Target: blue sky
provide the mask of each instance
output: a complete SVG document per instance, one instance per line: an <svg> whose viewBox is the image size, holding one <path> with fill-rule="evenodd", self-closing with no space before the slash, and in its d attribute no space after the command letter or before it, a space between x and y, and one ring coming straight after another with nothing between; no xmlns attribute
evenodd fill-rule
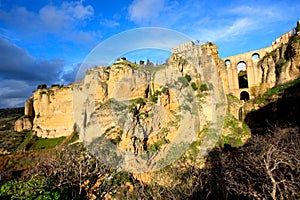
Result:
<svg viewBox="0 0 300 200"><path fill-rule="evenodd" d="M274 39L296 26L296 21L300 19L300 1L296 0L279 1L269 0L254 1L250 0L231 0L227 1L221 0L122 0L107 1L103 0L68 1L48 0L0 0L0 107L9 107L22 106L25 99L29 97L38 84L43 83L50 85L56 83L66 83L75 79L74 74L87 55L96 45L121 32L136 28L147 27L159 27L171 29L182 33L195 40L202 42L211 41L218 45L220 57L224 57L269 46ZM144 60L148 55L141 55Z"/></svg>

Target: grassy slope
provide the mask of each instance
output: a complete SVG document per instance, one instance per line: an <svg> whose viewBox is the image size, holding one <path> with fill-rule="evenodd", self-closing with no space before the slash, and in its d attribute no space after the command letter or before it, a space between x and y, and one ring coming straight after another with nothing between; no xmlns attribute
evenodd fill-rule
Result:
<svg viewBox="0 0 300 200"><path fill-rule="evenodd" d="M73 142L78 139L78 134L74 134L68 137L51 138L40 138L34 135L29 131L16 132L13 130L15 121L19 117L23 115L23 108L18 108L16 109L0 109L0 174L1 178L0 180L0 184L6 181L6 177L20 177L23 172L31 169L39 160L51 157L57 153L57 149L60 149L64 144L68 144Z"/></svg>

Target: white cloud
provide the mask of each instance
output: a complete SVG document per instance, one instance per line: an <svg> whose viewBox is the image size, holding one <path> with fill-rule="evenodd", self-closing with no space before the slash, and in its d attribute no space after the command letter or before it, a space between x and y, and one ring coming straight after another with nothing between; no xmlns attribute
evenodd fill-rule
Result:
<svg viewBox="0 0 300 200"><path fill-rule="evenodd" d="M75 2L64 2L61 7L61 9L65 11L71 15L73 17L77 19L82 20L91 18L94 14L94 8L90 5L84 6L82 5L83 1L79 1Z"/></svg>
<svg viewBox="0 0 300 200"><path fill-rule="evenodd" d="M39 13L38 19L39 19L41 24L49 31L58 32L60 31L67 26L71 26L68 24L73 21L73 17L69 15L62 10L56 7L51 5L47 5L40 10Z"/></svg>
<svg viewBox="0 0 300 200"><path fill-rule="evenodd" d="M1 28L0 29L0 38L2 38L8 40L15 41L19 41L19 39L15 36L16 34L7 29Z"/></svg>
<svg viewBox="0 0 300 200"><path fill-rule="evenodd" d="M275 6L261 7L257 6L253 7L253 6L242 5L242 6L235 7L229 10L229 13L239 16L251 16L257 18L264 16L264 17L276 19L282 17L281 9L280 8Z"/></svg>
<svg viewBox="0 0 300 200"><path fill-rule="evenodd" d="M15 27L24 33L32 35L36 34L57 34L61 39L65 35L70 35L78 33L82 34L83 30L79 32L76 30L81 29L85 26L87 21L94 17L94 8L90 5L83 5L83 1L77 1L75 2L64 2L58 6L51 4L49 4L43 7L36 13L30 11L23 7L17 7L9 11L4 11L0 10L0 19L10 26ZM85 31L85 35L92 33L89 31Z"/></svg>
<svg viewBox="0 0 300 200"><path fill-rule="evenodd" d="M286 20L290 20L293 16L298 16L295 7L299 8L299 5L295 4L291 6L284 2L277 2L273 3L266 1L253 4L249 2L243 3L234 1L230 2L190 0L183 1L161 0L134 0L128 10L129 19L135 23L142 26L161 26L181 31L197 39L211 41L230 40L232 41L258 30L264 30L264 32L271 30L274 25L278 22L282 22Z"/></svg>
<svg viewBox="0 0 300 200"><path fill-rule="evenodd" d="M104 26L110 27L111 28L116 27L120 25L120 23L114 20L104 19L100 21L100 24Z"/></svg>
<svg viewBox="0 0 300 200"><path fill-rule="evenodd" d="M94 10L92 6L90 5L84 6L82 5L82 1L79 1L75 2L67 3L69 2L63 2L61 6L59 7L51 5L48 5L44 7L39 11L39 15L37 17L40 21L42 26L43 26L49 30L51 30L55 32L64 29L71 29L75 27L77 25L81 25L82 21L84 21L90 19L94 14Z"/></svg>
<svg viewBox="0 0 300 200"><path fill-rule="evenodd" d="M222 30L218 33L215 34L219 35L219 38L217 39L223 39L238 36L245 34L247 31L251 31L256 29L256 23L252 20L248 18L239 18L241 19L237 19L234 23L229 26L224 30Z"/></svg>
<svg viewBox="0 0 300 200"><path fill-rule="evenodd" d="M143 24L148 23L154 20L156 20L160 13L164 11L165 7L166 0L134 0L132 4L129 7L129 19L138 24Z"/></svg>
<svg viewBox="0 0 300 200"><path fill-rule="evenodd" d="M215 24L219 24L219 25L204 27L193 32L193 37L198 38L204 42L205 41L211 41L215 42L224 41L231 41L243 36L244 35L252 31L260 29L256 22L249 18L237 18L237 19L230 23L231 22L226 22L221 20L217 23Z"/></svg>
<svg viewBox="0 0 300 200"><path fill-rule="evenodd" d="M78 31L70 33L70 34L65 36L64 38L67 42L68 41L74 42L81 45L89 45L91 49L92 48L98 43L100 38L102 38L102 34L101 31L86 31L78 30Z"/></svg>
<svg viewBox="0 0 300 200"><path fill-rule="evenodd" d="M242 37L255 31L262 30L268 30L267 27L271 27L276 22L284 20L282 10L278 4L268 6L264 6L257 4L255 7L247 5L239 5L235 7L234 6L229 9L221 9L224 10L218 14L223 18L213 17L215 18L210 17L210 21L206 25L194 30L192 35L196 35L204 40L217 42L220 41L234 41Z"/></svg>

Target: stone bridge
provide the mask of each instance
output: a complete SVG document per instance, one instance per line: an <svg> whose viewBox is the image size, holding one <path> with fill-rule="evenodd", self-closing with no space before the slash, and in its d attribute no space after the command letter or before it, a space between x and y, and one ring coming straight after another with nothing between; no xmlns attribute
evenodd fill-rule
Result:
<svg viewBox="0 0 300 200"><path fill-rule="evenodd" d="M242 100L247 100L251 98L255 97L255 92L256 88L260 86L261 82L262 73L262 69L258 66L259 60L263 58L268 53L269 53L282 45L282 44L287 43L292 36L295 35L295 29L292 30L284 34L279 37L273 42L271 46L264 48L247 52L245 53L227 57L222 59L225 63L225 68L222 72L221 78L222 77L226 94L232 94Z"/></svg>

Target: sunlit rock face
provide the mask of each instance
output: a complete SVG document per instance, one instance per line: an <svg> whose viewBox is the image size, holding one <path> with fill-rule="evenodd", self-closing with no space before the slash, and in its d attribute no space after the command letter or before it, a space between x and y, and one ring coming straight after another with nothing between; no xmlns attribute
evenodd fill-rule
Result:
<svg viewBox="0 0 300 200"><path fill-rule="evenodd" d="M54 87L46 89L39 89L33 92L33 104L35 115L33 122L33 126L32 130L37 136L50 138L70 135L73 131L74 127L73 102L72 86L67 86L63 87Z"/></svg>
<svg viewBox="0 0 300 200"><path fill-rule="evenodd" d="M211 43L203 45L193 45L172 54L167 64L156 67L139 66L130 62L122 63L116 63L109 67L97 67L88 71L82 83L73 86L73 104L76 127L80 133L80 139L85 143L89 150L104 162L131 172L146 172L154 170L166 165L180 157L194 140L198 139L200 131L203 127L212 127L216 131L220 126L217 116L225 114L226 100L218 70L219 61L217 47ZM215 144L219 134L214 132L214 137L201 136L204 141L203 154L207 153L206 148Z"/></svg>

